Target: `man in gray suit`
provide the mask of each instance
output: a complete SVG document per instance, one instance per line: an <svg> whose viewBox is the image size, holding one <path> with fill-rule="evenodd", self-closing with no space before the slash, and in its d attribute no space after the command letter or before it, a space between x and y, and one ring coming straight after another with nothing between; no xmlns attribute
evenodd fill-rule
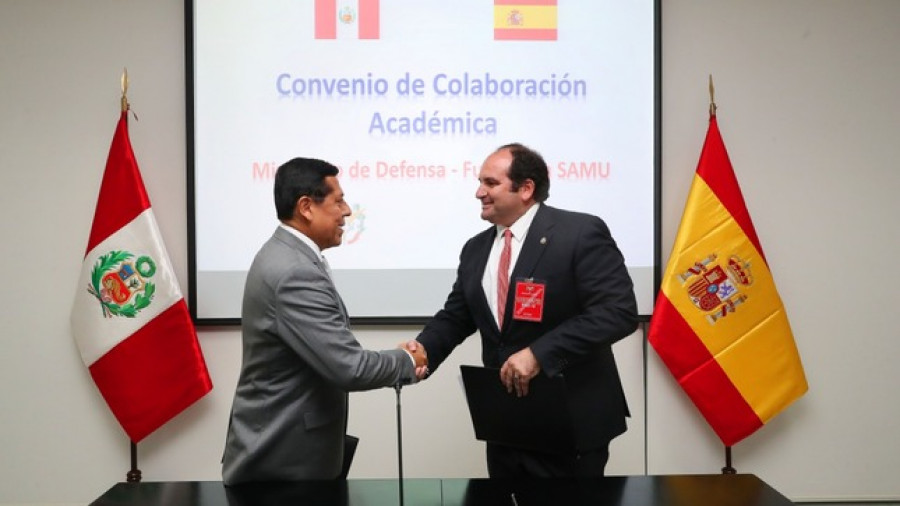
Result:
<svg viewBox="0 0 900 506"><path fill-rule="evenodd" d="M336 177L338 169L324 160L296 158L279 167L275 177L274 194L277 215L281 224L255 257L247 276L242 309L243 361L233 403L223 459L223 481L227 485L256 481L282 481L338 478L342 470L347 420L348 393L415 381L417 367L423 376L427 362L423 349L374 351L363 349L349 329L348 313L331 279L321 251L340 244L345 217L352 214Z"/></svg>

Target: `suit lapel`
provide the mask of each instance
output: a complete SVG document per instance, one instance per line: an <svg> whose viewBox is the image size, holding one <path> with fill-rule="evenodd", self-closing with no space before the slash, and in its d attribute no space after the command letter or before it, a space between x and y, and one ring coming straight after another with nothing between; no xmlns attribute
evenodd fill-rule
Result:
<svg viewBox="0 0 900 506"><path fill-rule="evenodd" d="M510 292L507 301L512 302L514 298L515 280L523 278L531 278L536 267L543 255L550 240L554 224L549 220L550 209L545 205L541 205L538 210L530 226L515 266L511 275ZM507 314L511 313L507 307Z"/></svg>
<svg viewBox="0 0 900 506"><path fill-rule="evenodd" d="M472 277L469 281L472 286L466 289L477 297L472 306L473 314L476 318L482 318L493 322L494 335L489 336L482 332L483 336L496 341L499 334L499 328L496 319L490 309L489 302L483 288L482 283L493 243L496 237L496 227L492 226L480 234L473 245L470 257ZM484 328L480 324L478 328Z"/></svg>
<svg viewBox="0 0 900 506"><path fill-rule="evenodd" d="M336 298L344 320L345 324L349 326L350 321L348 311L344 302L334 283L330 269L326 266L320 260L316 259L314 261L324 273L330 289Z"/></svg>
<svg viewBox="0 0 900 506"><path fill-rule="evenodd" d="M480 302L487 312L490 313L490 307L482 286L482 283L493 243L496 236L496 227L492 226L484 235L484 240L479 244L476 253L473 258L475 259L474 272L476 275L473 280L480 289L476 291L480 294Z"/></svg>
<svg viewBox="0 0 900 506"><path fill-rule="evenodd" d="M303 255L323 273L332 292L338 302L345 324L349 325L349 314L343 300L338 292L328 269L321 260L309 246L289 232L278 226L275 232L276 238L292 247Z"/></svg>

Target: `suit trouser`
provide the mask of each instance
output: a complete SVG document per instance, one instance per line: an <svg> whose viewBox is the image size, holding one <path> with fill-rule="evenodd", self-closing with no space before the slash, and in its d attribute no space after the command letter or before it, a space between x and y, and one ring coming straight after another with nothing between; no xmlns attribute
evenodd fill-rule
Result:
<svg viewBox="0 0 900 506"><path fill-rule="evenodd" d="M596 477L603 476L609 455L608 445L591 451L572 455L566 455L537 452L488 443L486 448L488 472L491 478L513 478L536 477L545 478L568 477Z"/></svg>

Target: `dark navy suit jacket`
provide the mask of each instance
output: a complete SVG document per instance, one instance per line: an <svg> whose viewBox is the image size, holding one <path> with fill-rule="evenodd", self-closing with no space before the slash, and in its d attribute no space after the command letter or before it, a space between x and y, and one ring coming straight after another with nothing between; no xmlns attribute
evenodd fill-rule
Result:
<svg viewBox="0 0 900 506"><path fill-rule="evenodd" d="M626 430L627 405L611 347L617 341L633 333L637 327L637 310L632 281L626 269L622 255L604 222L597 217L541 205L528 231L512 273L502 330L498 327L483 290L482 280L496 231L495 225L470 239L462 249L456 280L444 306L426 326L417 339L426 347L431 371L435 370L458 344L478 330L482 340L482 356L485 367L500 367L510 355L529 346L541 365L542 373L552 377L562 374L566 381L569 406L574 420L574 436L580 452L604 447L613 438ZM542 321L538 322L516 320L513 316L515 283L526 278L546 284Z"/></svg>

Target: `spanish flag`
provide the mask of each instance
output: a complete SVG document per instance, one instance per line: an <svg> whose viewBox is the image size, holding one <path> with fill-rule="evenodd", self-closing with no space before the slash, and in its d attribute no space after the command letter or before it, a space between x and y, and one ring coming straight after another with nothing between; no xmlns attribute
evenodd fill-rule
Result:
<svg viewBox="0 0 900 506"><path fill-rule="evenodd" d="M678 382L725 445L732 446L757 430L807 391L808 386L787 316L747 209L717 125L716 115L711 113L708 131L673 248L661 284L648 334L648 340Z"/></svg>
<svg viewBox="0 0 900 506"><path fill-rule="evenodd" d="M557 40L557 0L494 0L494 40Z"/></svg>

